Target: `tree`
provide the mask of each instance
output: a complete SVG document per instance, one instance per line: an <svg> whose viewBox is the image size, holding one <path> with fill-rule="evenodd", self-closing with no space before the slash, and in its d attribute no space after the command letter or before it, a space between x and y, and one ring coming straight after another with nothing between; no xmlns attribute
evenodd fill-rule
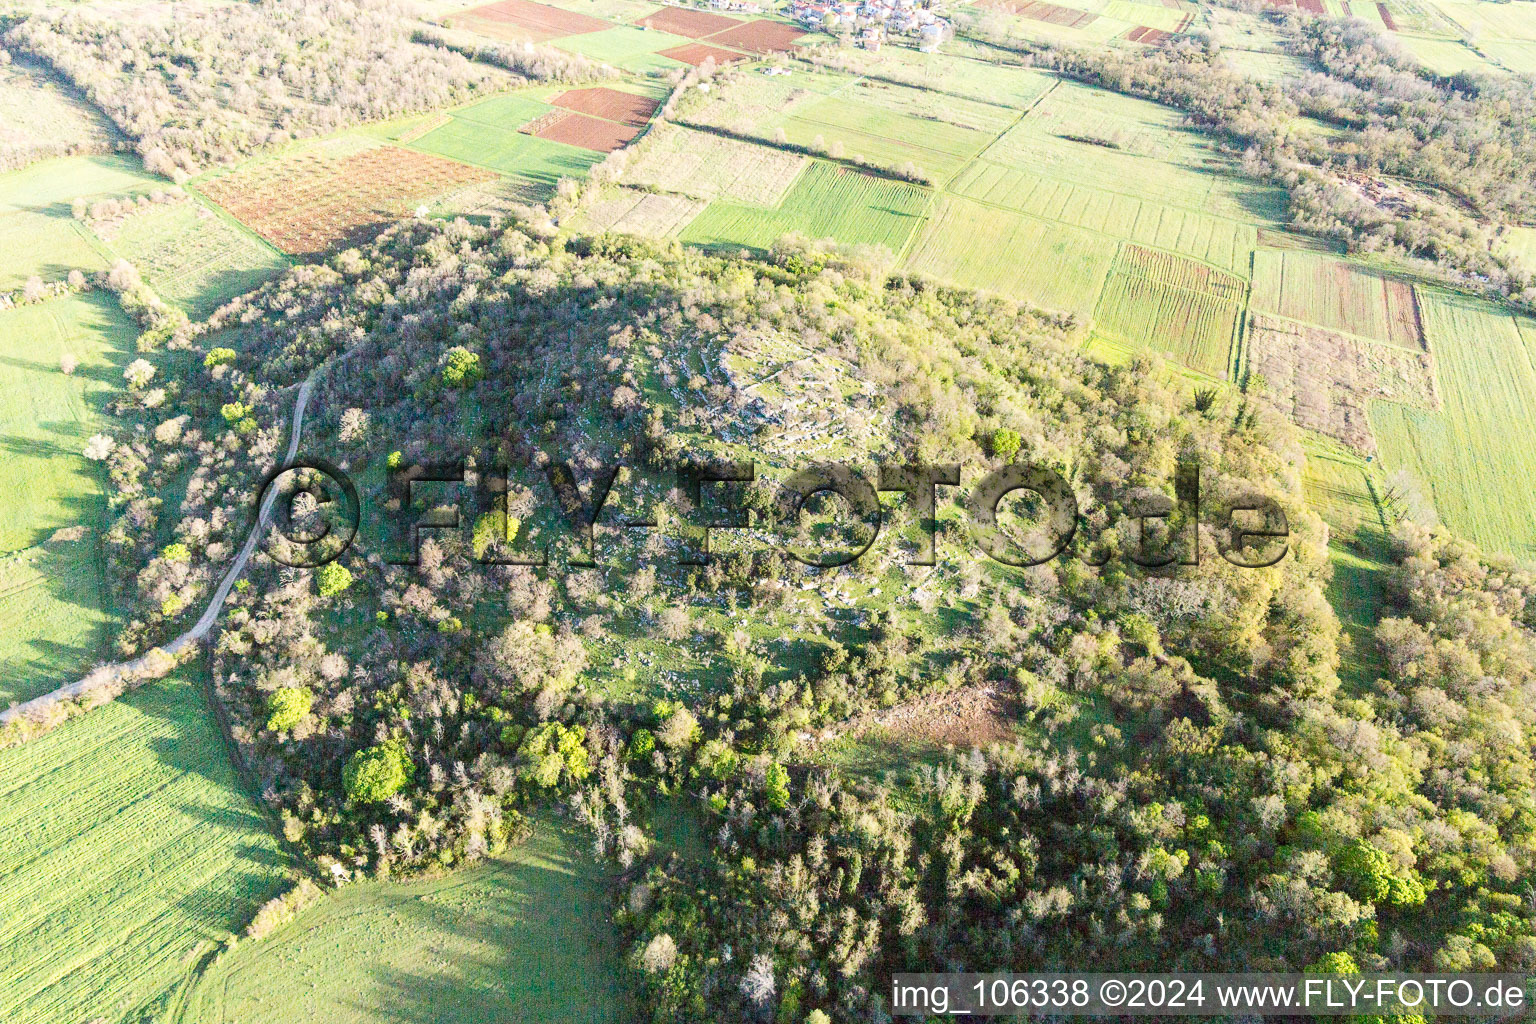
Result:
<svg viewBox="0 0 1536 1024"><path fill-rule="evenodd" d="M268 701L267 707L268 713L267 728L274 732L289 732L310 714L314 701L314 694L308 687L283 687L273 693Z"/></svg>
<svg viewBox="0 0 1536 1024"><path fill-rule="evenodd" d="M991 449L994 456L1006 462L1011 462L1015 459L1022 447L1022 439L1018 432L1008 428L999 428L993 432L991 439Z"/></svg>
<svg viewBox="0 0 1536 1024"><path fill-rule="evenodd" d="M140 389L147 385L156 373L155 367L145 359L140 358L130 363L124 372L124 377L131 389L136 390Z"/></svg>
<svg viewBox="0 0 1536 1024"><path fill-rule="evenodd" d="M317 569L316 577L317 587L319 595L327 598L335 596L347 590L353 582L353 577L350 571L338 562L329 562Z"/></svg>
<svg viewBox="0 0 1536 1024"><path fill-rule="evenodd" d="M789 788L789 775L786 769L778 762L773 762L768 766L765 777L765 791L769 808L776 810L781 810L787 807L790 799Z"/></svg>
<svg viewBox="0 0 1536 1024"><path fill-rule="evenodd" d="M484 372L480 364L480 357L463 346L455 346L445 353L442 371L442 380L451 387L470 387L483 378Z"/></svg>
<svg viewBox="0 0 1536 1024"><path fill-rule="evenodd" d="M414 767L402 741L391 739L383 743L354 752L345 764L343 771L343 783L346 794L352 799L364 803L379 803L400 792L410 783L414 773Z"/></svg>

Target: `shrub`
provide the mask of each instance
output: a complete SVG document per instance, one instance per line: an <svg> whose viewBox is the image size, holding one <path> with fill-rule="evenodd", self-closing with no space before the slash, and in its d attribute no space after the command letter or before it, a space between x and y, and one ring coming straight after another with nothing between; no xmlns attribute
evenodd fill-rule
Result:
<svg viewBox="0 0 1536 1024"><path fill-rule="evenodd" d="M165 547L162 552L162 557L168 562L187 562L190 558L190 551L184 543L174 542Z"/></svg>
<svg viewBox="0 0 1536 1024"><path fill-rule="evenodd" d="M408 785L413 774L413 766L402 742L396 738L383 743L354 752L345 764L343 771L343 782L346 793L352 799L367 803L381 802L398 793Z"/></svg>
<svg viewBox="0 0 1536 1024"><path fill-rule="evenodd" d="M321 597L330 597L340 594L349 588L353 581L353 576L346 567L336 562L331 562L320 567L316 574L317 588Z"/></svg>
<svg viewBox="0 0 1536 1024"><path fill-rule="evenodd" d="M236 359L236 352L232 349L224 347L216 347L209 350L206 354L203 362L204 366L210 368L231 363Z"/></svg>
<svg viewBox="0 0 1536 1024"><path fill-rule="evenodd" d="M635 731L629 744L628 755L631 760L642 761L649 758L651 754L655 749L656 743L654 734L649 729L641 728Z"/></svg>
<svg viewBox="0 0 1536 1024"><path fill-rule="evenodd" d="M247 404L239 402L231 402L221 406L220 413L226 422L232 424L247 417L250 410Z"/></svg>
<svg viewBox="0 0 1536 1024"><path fill-rule="evenodd" d="M268 717L267 728L274 732L290 731L309 715L314 701L314 695L308 687L284 687L273 693L267 703Z"/></svg>

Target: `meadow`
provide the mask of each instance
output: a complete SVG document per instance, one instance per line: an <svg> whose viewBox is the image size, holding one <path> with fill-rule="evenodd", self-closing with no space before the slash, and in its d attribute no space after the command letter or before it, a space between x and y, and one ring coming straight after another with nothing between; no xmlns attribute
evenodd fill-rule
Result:
<svg viewBox="0 0 1536 1024"><path fill-rule="evenodd" d="M287 267L289 262L276 250L236 224L195 201L172 204L157 204L129 215L105 240L109 248L134 264L160 297L183 308L193 318L205 316L233 297L251 290Z"/></svg>
<svg viewBox="0 0 1536 1024"><path fill-rule="evenodd" d="M145 174L136 158L120 155L99 155L49 159L0 176L0 291L19 288L29 276L39 275L46 281L61 279L70 269L104 270L110 262L96 246L88 231L71 217L71 202L76 198L139 193L166 186L164 180Z"/></svg>
<svg viewBox="0 0 1536 1024"><path fill-rule="evenodd" d="M1000 210L961 198L942 198L907 260L907 268L960 284L1019 299L1056 312L1075 314L1082 323L1090 317L1115 255L1116 243L1107 236Z"/></svg>
<svg viewBox="0 0 1536 1024"><path fill-rule="evenodd" d="M1407 470L1421 483L1441 517L1451 528L1489 550L1528 559L1536 558L1536 495L1531 488L1536 469L1536 324L1487 303L1425 288L1421 290L1424 327L1434 360L1444 409L1436 412L1380 401L1370 405L1371 422L1386 470Z"/></svg>
<svg viewBox="0 0 1536 1024"><path fill-rule="evenodd" d="M269 826L238 782L226 744L213 722L199 673L188 667L23 746L0 752L0 841L0 1018L11 1024L58 1024L62 1021L159 1020L151 1009L194 972L201 960L244 927L259 906L283 888L287 862Z"/></svg>
<svg viewBox="0 0 1536 1024"><path fill-rule="evenodd" d="M766 251L779 236L795 231L816 238L830 236L849 244L881 245L899 256L924 216L930 195L918 187L814 160L798 179L777 208L768 209L719 201L712 203L682 231L681 240L702 246L747 247Z"/></svg>
<svg viewBox="0 0 1536 1024"><path fill-rule="evenodd" d="M219 959L176 1002L168 1019L186 1024L386 1024L484 1024L491 1021L573 1024L619 1021L621 1006L619 954L608 921L606 881L601 869L583 852L584 839L569 827L543 818L527 843L496 859L439 878L398 883L369 880L353 884L308 909L261 941L244 943Z"/></svg>
<svg viewBox="0 0 1536 1024"><path fill-rule="evenodd" d="M104 152L121 138L116 129L97 112L66 94L59 84L36 65L19 62L0 64L0 167L13 167L33 156L54 155L65 152Z"/></svg>
<svg viewBox="0 0 1536 1024"><path fill-rule="evenodd" d="M0 508L6 513L0 517L0 704L33 698L79 676L106 652L111 617L102 606L106 588L101 564L98 533L105 509L99 468L80 455L88 438L106 425L100 409L132 357L136 330L107 293L89 291L0 312ZM60 357L69 354L80 362L72 376L60 372ZM79 539L50 541L57 531L76 528Z"/></svg>
<svg viewBox="0 0 1536 1024"><path fill-rule="evenodd" d="M632 73L663 72L683 66L681 62L660 55L659 51L688 44L690 39L656 30L645 30L629 25L621 25L601 31L572 36L558 41L555 45L562 49L608 63Z"/></svg>

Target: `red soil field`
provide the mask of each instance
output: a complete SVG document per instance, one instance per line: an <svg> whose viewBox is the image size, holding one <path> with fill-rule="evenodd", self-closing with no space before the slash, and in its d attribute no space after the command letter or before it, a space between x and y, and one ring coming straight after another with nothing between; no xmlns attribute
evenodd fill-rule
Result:
<svg viewBox="0 0 1536 1024"><path fill-rule="evenodd" d="M1327 16L1328 12L1321 0L1269 0L1269 5L1275 7L1294 7L1321 16Z"/></svg>
<svg viewBox="0 0 1536 1024"><path fill-rule="evenodd" d="M553 105L570 110L639 127L645 126L658 106L657 102L647 97L604 87L569 90L550 100Z"/></svg>
<svg viewBox="0 0 1536 1024"><path fill-rule="evenodd" d="M744 24L738 20L700 11L670 7L639 20L638 23L654 29L692 38L698 38L726 31Z"/></svg>
<svg viewBox="0 0 1536 1024"><path fill-rule="evenodd" d="M1384 26L1391 31L1397 31L1398 28L1391 13L1385 4L1378 2L1376 6Z"/></svg>
<svg viewBox="0 0 1536 1024"><path fill-rule="evenodd" d="M745 59L745 55L729 50L700 43L694 43L659 51L660 55L692 65L700 65L708 58L713 58L718 66Z"/></svg>
<svg viewBox="0 0 1536 1024"><path fill-rule="evenodd" d="M570 35L601 31L611 27L608 23L599 19L525 0L498 0L498 2L470 9L456 16L453 20L465 19L475 31L503 38L531 39L536 42Z"/></svg>
<svg viewBox="0 0 1536 1024"><path fill-rule="evenodd" d="M708 42L760 53L787 51L794 47L795 41L806 34L805 30L783 23L765 20L755 20L708 37Z"/></svg>
<svg viewBox="0 0 1536 1024"><path fill-rule="evenodd" d="M497 178L496 173L432 155L384 145L339 159L317 154L292 156L241 169L202 184L199 191L284 252L296 255L315 255L365 241L388 222L405 217L418 203L465 185Z"/></svg>
<svg viewBox="0 0 1536 1024"><path fill-rule="evenodd" d="M979 6L987 7L1046 23L1069 27L1080 27L1090 24L1098 17L1094 14L1038 0L980 0Z"/></svg>
<svg viewBox="0 0 1536 1024"><path fill-rule="evenodd" d="M1126 38L1131 41L1144 43L1150 45L1155 45L1162 42L1174 34L1167 31L1145 26L1136 26L1127 33Z"/></svg>
<svg viewBox="0 0 1536 1024"><path fill-rule="evenodd" d="M623 146L640 133L640 128L599 119L582 114L570 113L535 133L537 137L556 141L599 152L610 152Z"/></svg>

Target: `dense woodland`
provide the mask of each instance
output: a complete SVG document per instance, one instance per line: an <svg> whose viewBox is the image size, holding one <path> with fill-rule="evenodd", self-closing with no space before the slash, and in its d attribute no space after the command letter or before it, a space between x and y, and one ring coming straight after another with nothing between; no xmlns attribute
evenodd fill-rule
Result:
<svg viewBox="0 0 1536 1024"><path fill-rule="evenodd" d="M136 144L149 170L169 176L184 175L293 138L321 135L349 125L450 105L501 86L486 68L449 49L412 43L404 12L389 0L272 0L199 10L149 11L131 19L84 10L44 11L21 20L2 37L5 46L48 64L109 116Z"/></svg>
<svg viewBox="0 0 1536 1024"><path fill-rule="evenodd" d="M1349 960L1363 968L1536 966L1536 924L1523 880L1533 868L1531 580L1438 533L1402 526L1391 614L1377 630L1387 674L1368 688L1339 683L1340 626L1326 599L1325 527L1299 501L1300 454L1292 427L1240 393L1194 392L1153 360L1118 369L1089 362L1046 320L1010 304L874 270L851 255L788 240L768 262L724 260L666 244L564 235L540 215L509 227L408 223L321 266L303 267L169 340L162 394L107 456L117 488L114 562L141 609L124 642L139 647L191 614L247 521L253 472L280 451L296 382L318 381L310 453L338 462L359 480L366 509L400 505L386 468L459 457L490 496L480 512L461 491L462 529L431 533L415 566L390 564L390 531L377 523L334 565L290 570L258 555L227 613L216 646L217 683L242 751L295 843L329 876L410 872L477 859L517 840L527 809L554 800L584 821L624 879L616 910L646 1012L656 1020L884 1020L882 981L892 969L1064 967L1278 969ZM1066 558L1022 571L986 561L953 515L939 514L939 561L921 591L841 617L826 599L795 605L798 588L901 579L911 539L837 572L808 574L772 548L678 565L693 506L670 492L679 456L756 461L762 478L793 465L779 443L801 426L783 398L752 390L732 360L778 338L809 339L828 359L821 384L859 383L841 439L854 463L915 458L967 466L966 484L1009 459L1059 467L1079 498L1081 535ZM853 715L976 684L999 688L1016 715L1018 742L880 780L809 765L804 744ZM614 514L657 521L640 541L607 540L599 568L482 564L557 537L604 467L619 463ZM1131 504L1171 495L1176 467L1193 461L1203 470L1199 565L1149 571L1132 564ZM1289 513L1289 555L1273 568L1241 569L1222 559L1224 501L1266 493ZM649 820L667 794L689 806L709 852L684 858L656 845ZM635 668L702 662L699 688L672 692ZM766 530L777 522L767 479L731 492ZM551 492L546 471L565 462L580 489ZM449 498L437 490L405 512L423 517Z"/></svg>

